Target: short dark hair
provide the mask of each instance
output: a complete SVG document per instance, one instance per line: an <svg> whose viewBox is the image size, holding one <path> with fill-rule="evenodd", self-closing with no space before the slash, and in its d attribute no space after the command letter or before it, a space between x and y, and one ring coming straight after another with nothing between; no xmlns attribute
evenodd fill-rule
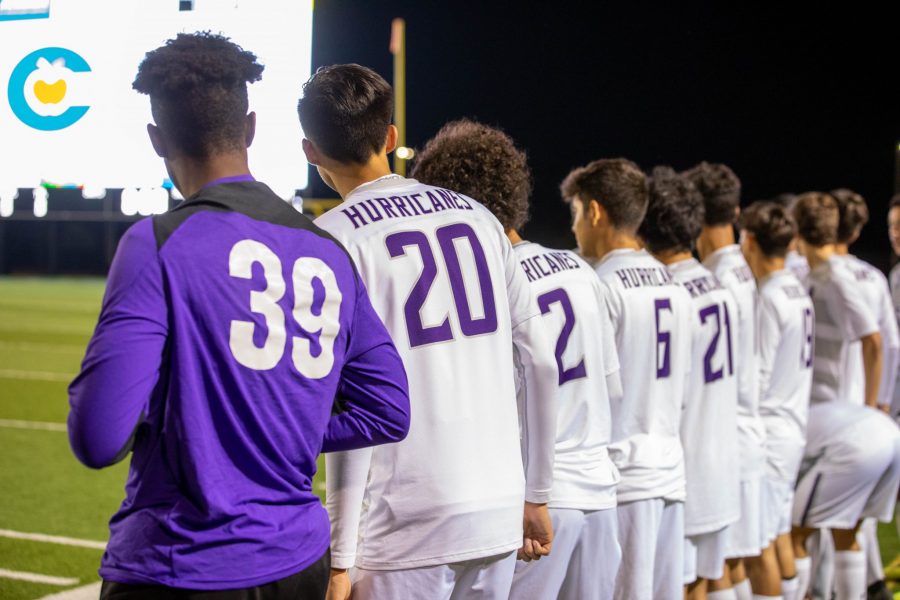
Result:
<svg viewBox="0 0 900 600"><path fill-rule="evenodd" d="M834 198L827 194L820 192L807 192L798 197L793 210L793 216L797 224L798 234L805 242L815 246L822 246L837 243L837 235L840 218L838 206Z"/></svg>
<svg viewBox="0 0 900 600"><path fill-rule="evenodd" d="M781 193L770 199L769 201L773 202L781 206L791 212L798 197L796 194L785 192L786 193Z"/></svg>
<svg viewBox="0 0 900 600"><path fill-rule="evenodd" d="M341 163L364 164L384 147L388 128L391 122L393 109L392 89L385 79L369 68L356 64L338 64L319 68L303 86L303 94L298 103L298 114L305 136L310 140L327 156Z"/></svg>
<svg viewBox="0 0 900 600"><path fill-rule="evenodd" d="M763 254L769 257L784 258L790 245L796 235L797 229L796 223L786 208L774 202L768 201L757 201L742 211L739 220L739 227L753 235Z"/></svg>
<svg viewBox="0 0 900 600"><path fill-rule="evenodd" d="M669 250L690 251L701 232L703 223L705 210L702 195L688 178L675 172L671 167L659 166L654 168L649 179L649 202L646 215L638 231L638 235L652 253L657 253Z"/></svg>
<svg viewBox="0 0 900 600"><path fill-rule="evenodd" d="M889 202L889 207L888 205L889 210L894 208L896 207L900 207L900 193L898 193L893 196Z"/></svg>
<svg viewBox="0 0 900 600"><path fill-rule="evenodd" d="M450 189L479 200L494 214L506 230L518 230L527 222L529 197L531 193L531 176L525 153L517 148L511 137L499 129L466 119L446 123L418 155L412 173L413 177L425 183Z"/></svg>
<svg viewBox="0 0 900 600"><path fill-rule="evenodd" d="M848 243L862 228L869 220L869 212L865 201L861 195L849 189L838 189L830 192L831 196L837 201L840 217L837 239L839 243Z"/></svg>
<svg viewBox="0 0 900 600"><path fill-rule="evenodd" d="M260 80L264 67L258 63L254 54L241 48L226 37L208 32L198 32L190 34L181 33L158 48L147 53L140 65L132 87L137 91L150 96L153 118L167 140L174 144L178 150L191 157L203 158L225 151L241 150L245 148L245 120L248 110L247 84Z"/></svg>
<svg viewBox="0 0 900 600"><path fill-rule="evenodd" d="M646 176L636 164L624 158L596 160L585 166L577 168L570 172L560 186L562 195L566 202L570 202L577 196L586 207L592 199L604 207L613 226L617 229L633 232L639 227L647 209L648 197Z"/></svg>
<svg viewBox="0 0 900 600"><path fill-rule="evenodd" d="M737 215L737 210L740 204L741 182L734 172L724 164L702 162L683 173L694 185L703 197L705 209L705 225L713 226L720 225L728 225L735 222Z"/></svg>

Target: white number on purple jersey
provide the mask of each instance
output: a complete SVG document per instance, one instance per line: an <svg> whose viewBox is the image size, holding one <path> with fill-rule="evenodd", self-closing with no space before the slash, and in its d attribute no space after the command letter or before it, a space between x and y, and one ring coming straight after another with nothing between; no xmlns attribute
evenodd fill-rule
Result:
<svg viewBox="0 0 900 600"><path fill-rule="evenodd" d="M252 321L231 320L229 346L234 357L241 365L256 370L268 370L274 368L283 357L286 343L285 314L278 304L286 290L281 261L275 253L262 243L252 240L242 240L234 245L229 255L229 276L252 280L252 264L261 265L266 283L265 290L250 290L250 311L264 316L266 336L262 346L257 346L253 341L255 325ZM295 301L292 314L297 323L310 337L293 336L291 357L294 368L308 379L321 379L331 372L334 361L333 345L340 328L339 316L342 297L333 271L320 259L313 257L301 257L295 261L292 271L292 280ZM325 294L316 294L314 281L318 281Z"/></svg>
<svg viewBox="0 0 900 600"><path fill-rule="evenodd" d="M563 356L568 344L569 338L575 326L575 315L569 298L565 290L560 288L546 292L537 298L538 304L542 314L545 315L551 311L554 304L559 304L563 312L564 318L564 324L556 343L555 354L558 371L558 385L562 386L566 382L577 379L587 377L583 355L575 366L567 369L563 364Z"/></svg>
<svg viewBox="0 0 900 600"><path fill-rule="evenodd" d="M435 232L439 248L445 263L461 332L465 336L474 336L497 331L497 317L489 269L484 251L473 229L468 224L458 223L440 227ZM431 243L425 233L418 231L406 231L390 234L384 240L391 258L405 256L410 248L415 247L421 258L423 268L404 305L404 312L411 347L452 340L453 334L448 315L439 325L424 326L421 313L432 286L439 273ZM470 269L474 267L479 284L482 307L481 317L474 317L468 302L461 263L456 248L457 241L462 241L471 247L474 265L466 265Z"/></svg>

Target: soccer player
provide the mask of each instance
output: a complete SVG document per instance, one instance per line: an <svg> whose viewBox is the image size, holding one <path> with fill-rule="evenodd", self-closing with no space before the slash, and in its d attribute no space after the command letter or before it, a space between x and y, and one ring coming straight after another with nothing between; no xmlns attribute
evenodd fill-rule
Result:
<svg viewBox="0 0 900 600"><path fill-rule="evenodd" d="M733 296L709 270L691 256L692 248L701 231L704 215L703 198L691 181L667 167L656 167L650 177L648 210L637 233L650 252L667 267L673 278L689 292L694 309L691 354L692 365L681 423L681 437L684 448L687 491L685 506L685 580L689 598L706 598L708 582L722 579L725 575L726 529L740 518L740 477L737 437L737 384L734 341L739 310ZM734 597L726 577L707 597L716 598Z"/></svg>
<svg viewBox="0 0 900 600"><path fill-rule="evenodd" d="M836 253L840 216L837 202L830 195L813 192L801 195L793 211L801 239L799 248L809 261L811 291L815 312L815 343L811 400L804 460L796 490L792 514L794 550L800 560L806 557L805 541L815 529L830 528L836 550L835 559L834 587L838 598L856 598L865 593L865 558L855 539L860 519L868 517L890 520L900 477L897 427L888 418L876 411L862 407L847 396L850 388L846 387L848 358L854 341L862 341L865 381L865 405L874 408L877 404L881 365L881 340L877 319L858 289L856 279L846 259ZM805 594L808 577L805 564L798 560L799 594Z"/></svg>
<svg viewBox="0 0 900 600"><path fill-rule="evenodd" d="M889 239L894 256L900 256L900 194L896 194L889 203L888 220L888 227ZM900 266L899 262L892 267L889 276L889 281L895 314L900 325ZM892 401L891 415L896 419L900 417L900 386L895 380L894 394ZM897 378L900 379L900 369L898 369Z"/></svg>
<svg viewBox="0 0 900 600"><path fill-rule="evenodd" d="M793 272L800 282L804 284L809 274L809 265L806 259L797 251L798 237L792 241L785 259L785 267L789 270ZM782 193L773 198L772 201L786 209L789 213L792 212L797 199L797 195L789 193Z"/></svg>
<svg viewBox="0 0 900 600"><path fill-rule="evenodd" d="M298 107L307 159L344 201L316 221L347 246L409 372L412 421L408 438L401 444L327 457L327 504L332 521L333 597L345 598L352 578L354 598L407 598L412 590L427 590L435 597L454 597L507 598L518 553L531 560L549 554L552 537L548 508L552 481L557 380L555 360L527 279L498 220L478 202L451 190L427 185L390 173L387 154L395 148L397 129L391 124L392 98L390 86L372 70L356 65L336 65L318 70L305 85ZM524 473L513 365L513 344L522 365L527 392L523 408Z"/></svg>
<svg viewBox="0 0 900 600"><path fill-rule="evenodd" d="M553 484L549 504L554 533L553 555L536 562L518 561L510 597L518 599L562 598L576 600L611 599L621 554L616 535L616 483L620 477L606 450L611 437L610 402L618 403L622 399L615 340L598 279L592 268L571 251L549 249L521 238L519 232L527 220L531 178L525 155L503 131L464 119L446 124L419 154L413 174L420 181L473 196L478 194L484 205L498 218L512 243L517 259L531 286L550 339L555 346L558 386L556 447Z"/></svg>
<svg viewBox="0 0 900 600"><path fill-rule="evenodd" d="M748 559L747 566L754 594L759 598L781 598L794 600L798 584L790 537L793 491L803 454L812 372L813 331L814 317L812 302L799 280L785 265L785 256L796 235L796 225L786 208L772 202L755 202L740 214L741 248L759 287L758 327L760 410L766 433L763 526L767 546L760 556Z"/></svg>
<svg viewBox="0 0 900 600"><path fill-rule="evenodd" d="M730 581L741 600L750 600L752 595L742 559L759 555L762 548L768 545L762 530L762 480L765 468L765 429L759 414L757 339L757 288L753 275L735 239L734 225L739 213L741 183L731 169L725 165L702 162L685 173L702 195L704 203L704 224L697 242L697 251L703 263L734 296L738 309L731 324L735 334L733 338L738 386L738 410L737 417L741 486L740 510L741 518L728 529L726 548Z"/></svg>
<svg viewBox="0 0 900 600"><path fill-rule="evenodd" d="M151 142L186 201L168 213L137 222L122 238L112 265L99 321L78 376L70 387L69 435L76 457L95 469L117 462L133 451L125 501L110 522L110 540L102 560L102 598L324 599L329 577L329 525L326 513L311 487L320 451L347 450L404 439L409 423L409 405L403 365L344 247L249 175L247 149L254 135L255 113L248 113L247 84L260 79L263 68L252 54L219 35L183 33L145 56L132 87L149 96L154 123L147 126Z"/></svg>
<svg viewBox="0 0 900 600"><path fill-rule="evenodd" d="M636 234L647 207L647 178L633 162L622 159L600 159L572 171L561 185L562 196L571 206L574 233L582 256L595 262L614 330L623 390L622 400L612 403L612 441L608 451L621 475L617 493L618 536L622 551L622 561L616 581L615 597L619 600L681 600L683 593L683 567L685 475L679 428L690 361L693 310L686 290L673 281L665 267L642 248Z"/></svg>

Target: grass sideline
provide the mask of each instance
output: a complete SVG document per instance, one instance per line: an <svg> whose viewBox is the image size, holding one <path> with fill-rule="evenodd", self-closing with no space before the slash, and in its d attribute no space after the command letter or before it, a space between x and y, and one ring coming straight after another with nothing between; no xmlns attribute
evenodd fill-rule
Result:
<svg viewBox="0 0 900 600"><path fill-rule="evenodd" d="M104 287L103 279L0 278L0 420L36 421L63 424L68 413L67 382L76 373L98 314ZM127 472L127 461L97 472L84 467L72 456L65 432L0 427L0 529L100 541L108 539L107 522L123 498L123 488ZM0 569L79 579L78 587L97 581L101 550L0 537ZM37 584L0 577L0 598L7 600L29 600L68 589L64 586ZM884 564L900 554L900 544L894 524L878 526ZM321 459L315 487L321 496L324 468Z"/></svg>

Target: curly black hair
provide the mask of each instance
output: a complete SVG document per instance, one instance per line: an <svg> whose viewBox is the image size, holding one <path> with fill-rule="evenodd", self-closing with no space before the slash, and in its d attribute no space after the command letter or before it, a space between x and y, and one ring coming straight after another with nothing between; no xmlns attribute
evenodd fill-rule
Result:
<svg viewBox="0 0 900 600"><path fill-rule="evenodd" d="M567 203L571 202L577 197L586 207L592 200L598 202L605 210L613 227L631 233L636 231L644 217L647 207L648 197L646 176L636 164L624 158L596 160L583 167L579 167L570 172L560 186L562 196Z"/></svg>
<svg viewBox="0 0 900 600"><path fill-rule="evenodd" d="M741 182L732 170L725 164L702 162L682 174L687 176L702 195L705 207L705 224L711 226L733 224L737 216L737 209L740 204Z"/></svg>
<svg viewBox="0 0 900 600"><path fill-rule="evenodd" d="M497 218L506 230L519 230L528 220L529 197L532 189L531 176L525 153L517 148L511 137L499 129L466 119L446 123L418 155L411 176L424 183L450 189L476 199L484 204Z"/></svg>
<svg viewBox="0 0 900 600"><path fill-rule="evenodd" d="M220 152L245 149L245 119L248 109L247 84L260 80L264 67L256 61L256 56L223 36L207 32L199 32L191 34L179 34L160 47L147 53L140 65L132 87L137 91L150 96L153 117L165 137L186 155L197 158L204 158Z"/></svg>
<svg viewBox="0 0 900 600"><path fill-rule="evenodd" d="M303 86L303 94L298 103L298 114L305 136L310 140L328 157L345 164L364 164L384 147L393 111L393 98L391 86L373 70L357 64L338 64L319 68Z"/></svg>
<svg viewBox="0 0 900 600"><path fill-rule="evenodd" d="M854 191L847 189L838 189L830 192L831 196L837 201L840 217L838 229L838 243L849 243L854 236L865 226L869 219L869 210L863 197Z"/></svg>
<svg viewBox="0 0 900 600"><path fill-rule="evenodd" d="M836 243L840 218L839 208L836 200L828 194L820 192L807 192L799 196L793 209L793 216L797 224L799 236L810 245L819 247Z"/></svg>
<svg viewBox="0 0 900 600"><path fill-rule="evenodd" d="M796 235L797 229L796 223L786 208L774 202L768 201L756 201L742 211L739 220L739 227L753 235L763 254L769 257L775 257L782 258L786 256L789 246Z"/></svg>
<svg viewBox="0 0 900 600"><path fill-rule="evenodd" d="M650 251L655 254L666 251L690 251L702 229L704 214L704 204L702 195L688 178L675 172L671 167L659 166L652 170L649 180L649 201L646 215L638 231L638 235Z"/></svg>

